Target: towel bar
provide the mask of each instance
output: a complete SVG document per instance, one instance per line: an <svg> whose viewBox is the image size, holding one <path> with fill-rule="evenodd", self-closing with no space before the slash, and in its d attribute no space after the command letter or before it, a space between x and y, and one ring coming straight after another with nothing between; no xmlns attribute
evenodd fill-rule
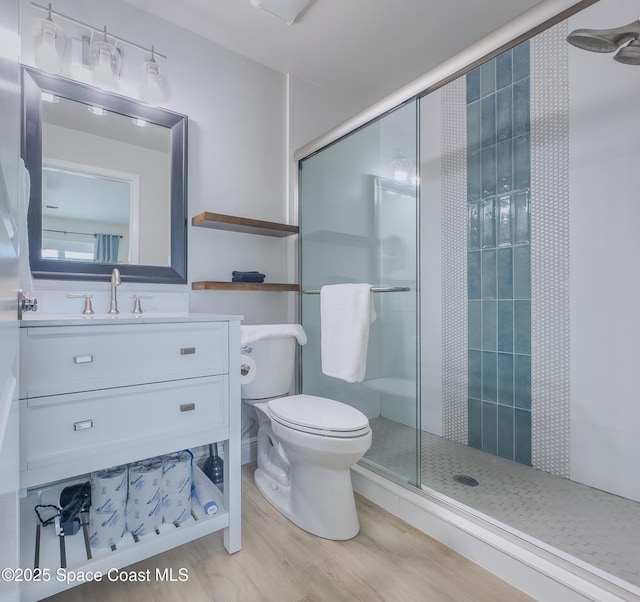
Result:
<svg viewBox="0 0 640 602"><path fill-rule="evenodd" d="M389 287L372 287L371 291L375 293L398 292L407 292L411 290L410 287L393 286ZM320 290L301 290L300 293L303 294L320 294Z"/></svg>

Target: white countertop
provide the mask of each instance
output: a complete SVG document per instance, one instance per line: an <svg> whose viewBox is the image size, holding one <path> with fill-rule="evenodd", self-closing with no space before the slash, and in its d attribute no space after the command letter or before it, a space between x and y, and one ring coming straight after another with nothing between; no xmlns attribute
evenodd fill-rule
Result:
<svg viewBox="0 0 640 602"><path fill-rule="evenodd" d="M244 316L238 315L203 314L193 313L145 313L137 315L129 313L113 314L92 314L88 315L76 314L64 314L29 312L24 315L20 324L21 328L35 327L58 326L114 325L119 324L150 323L199 322L230 321L241 321Z"/></svg>

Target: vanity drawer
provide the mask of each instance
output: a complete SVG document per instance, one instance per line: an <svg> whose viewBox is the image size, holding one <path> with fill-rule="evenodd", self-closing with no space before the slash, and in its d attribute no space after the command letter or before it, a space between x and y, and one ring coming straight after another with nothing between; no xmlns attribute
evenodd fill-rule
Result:
<svg viewBox="0 0 640 602"><path fill-rule="evenodd" d="M194 323L88 325L61 327L35 327L22 329L21 352L21 399L131 385L223 374L228 372L228 325L224 322L198 322Z"/></svg>
<svg viewBox="0 0 640 602"><path fill-rule="evenodd" d="M195 444L188 436L195 433L205 433L210 437L228 426L228 380L225 375L106 390L21 400L20 419L21 469L27 471L56 465L71 466L68 476L80 473L78 462L86 462L84 469L88 471L99 465L112 465L111 458L128 447L146 448L149 455L158 454L165 439L184 437L184 448ZM99 456L107 461L92 465L92 459ZM65 474L57 470L54 478L63 478Z"/></svg>

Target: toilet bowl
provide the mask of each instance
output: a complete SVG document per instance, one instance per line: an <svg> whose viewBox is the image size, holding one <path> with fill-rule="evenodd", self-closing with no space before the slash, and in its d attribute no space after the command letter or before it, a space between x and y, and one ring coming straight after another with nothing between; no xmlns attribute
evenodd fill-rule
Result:
<svg viewBox="0 0 640 602"><path fill-rule="evenodd" d="M309 395L286 395L292 382L295 353L295 337L265 338L245 346L243 351L255 361L256 378L243 386L242 399L256 408L259 420L257 469L254 474L254 480L259 491L274 507L295 524L314 535L333 540L345 540L354 537L360 530L351 480L350 469L370 447L372 438L368 420L364 414L349 405L330 399ZM271 371L262 368L268 365Z"/></svg>

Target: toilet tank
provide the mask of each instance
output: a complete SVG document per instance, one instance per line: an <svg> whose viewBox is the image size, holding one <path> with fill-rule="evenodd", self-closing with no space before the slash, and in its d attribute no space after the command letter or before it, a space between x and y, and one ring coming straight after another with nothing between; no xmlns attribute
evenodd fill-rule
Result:
<svg viewBox="0 0 640 602"><path fill-rule="evenodd" d="M292 337L285 337L264 339L250 344L251 352L243 351L241 358L242 365L242 356L247 355L256 363L255 377L251 382L241 385L241 399L254 400L287 395L292 388L295 364L296 339Z"/></svg>

